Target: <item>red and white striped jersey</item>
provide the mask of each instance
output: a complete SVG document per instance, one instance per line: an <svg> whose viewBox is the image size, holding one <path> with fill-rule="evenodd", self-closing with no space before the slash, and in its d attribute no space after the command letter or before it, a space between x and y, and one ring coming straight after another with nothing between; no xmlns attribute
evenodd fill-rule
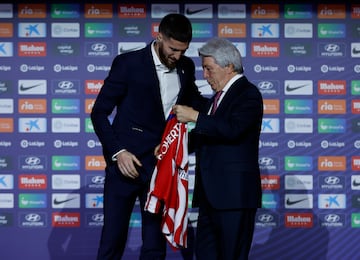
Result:
<svg viewBox="0 0 360 260"><path fill-rule="evenodd" d="M188 133L186 125L177 121L176 116L172 112L169 116L167 123L160 145L157 164L154 170L151 181L146 204L144 210L154 213L158 213L162 209L162 231L170 245L175 249L183 247L187 247L187 228L188 220L187 216L188 208L188 151L187 147L188 139Z"/></svg>

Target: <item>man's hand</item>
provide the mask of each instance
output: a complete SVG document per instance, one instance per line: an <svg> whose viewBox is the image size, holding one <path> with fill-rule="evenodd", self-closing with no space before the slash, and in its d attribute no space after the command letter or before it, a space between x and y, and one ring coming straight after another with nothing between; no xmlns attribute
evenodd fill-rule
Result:
<svg viewBox="0 0 360 260"><path fill-rule="evenodd" d="M173 107L173 111L176 115L178 121L182 123L192 122L196 122L199 114L199 112L190 107L182 105L174 105Z"/></svg>
<svg viewBox="0 0 360 260"><path fill-rule="evenodd" d="M142 166L141 162L138 160L136 156L131 153L127 151L122 151L124 152L121 152L116 156L117 162L118 167L122 174L127 177L134 179L138 177L140 175L139 174L135 167L135 163L138 166Z"/></svg>

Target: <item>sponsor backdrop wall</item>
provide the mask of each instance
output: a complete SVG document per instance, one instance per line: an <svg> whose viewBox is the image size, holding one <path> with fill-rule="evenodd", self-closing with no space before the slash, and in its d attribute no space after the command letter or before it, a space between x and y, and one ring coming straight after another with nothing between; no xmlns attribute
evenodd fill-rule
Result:
<svg viewBox="0 0 360 260"><path fill-rule="evenodd" d="M227 38L238 47L243 57L246 75L262 91L265 107L261 138L259 145L263 192L263 208L258 211L251 259L354 259L360 257L358 248L360 221L360 63L360 4L346 4L340 1L336 4L293 2L286 3L227 2L175 3L167 2L105 3L94 1L82 3L0 3L0 258L5 260L14 259L95 259L103 219L102 210L103 205L104 163L99 142L89 119L89 113L115 55L142 48L155 37L160 19L169 12L185 13L193 23L193 40L186 54L196 62L197 83L203 95L211 95L211 89L203 79L197 48L210 38L216 36ZM125 259L135 259L139 251L141 221L137 205L131 219L129 240ZM189 249L182 251L168 251L168 259L191 259L193 235L196 226L196 209L190 208ZM194 158L192 154L189 182L190 200L192 195Z"/></svg>

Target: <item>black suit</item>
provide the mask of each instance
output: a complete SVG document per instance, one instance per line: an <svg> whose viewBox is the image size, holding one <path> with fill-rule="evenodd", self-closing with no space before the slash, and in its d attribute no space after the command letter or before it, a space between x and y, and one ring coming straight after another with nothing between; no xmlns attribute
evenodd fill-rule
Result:
<svg viewBox="0 0 360 260"><path fill-rule="evenodd" d="M243 76L234 82L225 94L218 108L213 116L203 113L199 114L196 125L192 132L192 138L194 142L196 157L195 185L193 206L199 206L199 220L197 230L197 251L199 259L246 259L250 249L254 226L254 219L257 208L261 207L261 199L262 195L260 173L258 162L258 149L263 113L262 97L258 89ZM216 255L220 251L215 252L211 251L213 241L218 241L223 255ZM221 233L213 229L220 228Z"/></svg>
<svg viewBox="0 0 360 260"><path fill-rule="evenodd" d="M155 147L160 143L166 122L162 105L159 84L151 51L151 44L143 49L119 55L113 61L110 72L103 85L94 105L91 116L95 131L103 147L103 153L107 164L104 194L104 225L101 238L98 259L119 259L123 253L126 242L130 217L137 197L139 197L142 215L143 243L141 254L144 259L148 256L164 257L166 244L160 229L160 215L153 215L143 210L150 179L156 163L154 152ZM196 104L192 102L192 98L200 95L195 84L195 67L192 59L182 56L176 66L180 81L180 90L177 103L196 107ZM120 173L116 163L110 158L121 149L125 149L133 154L141 161L142 166L137 169L141 176L134 180L126 178ZM116 109L116 113L111 123L107 117Z"/></svg>

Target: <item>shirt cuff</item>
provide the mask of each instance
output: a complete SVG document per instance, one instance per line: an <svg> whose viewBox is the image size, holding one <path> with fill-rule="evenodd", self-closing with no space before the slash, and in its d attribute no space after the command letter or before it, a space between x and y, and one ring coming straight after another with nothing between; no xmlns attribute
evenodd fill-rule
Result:
<svg viewBox="0 0 360 260"><path fill-rule="evenodd" d="M122 152L126 151L126 149L121 149L119 152L115 153L112 157L112 161L117 161L116 157L118 157L116 156Z"/></svg>

